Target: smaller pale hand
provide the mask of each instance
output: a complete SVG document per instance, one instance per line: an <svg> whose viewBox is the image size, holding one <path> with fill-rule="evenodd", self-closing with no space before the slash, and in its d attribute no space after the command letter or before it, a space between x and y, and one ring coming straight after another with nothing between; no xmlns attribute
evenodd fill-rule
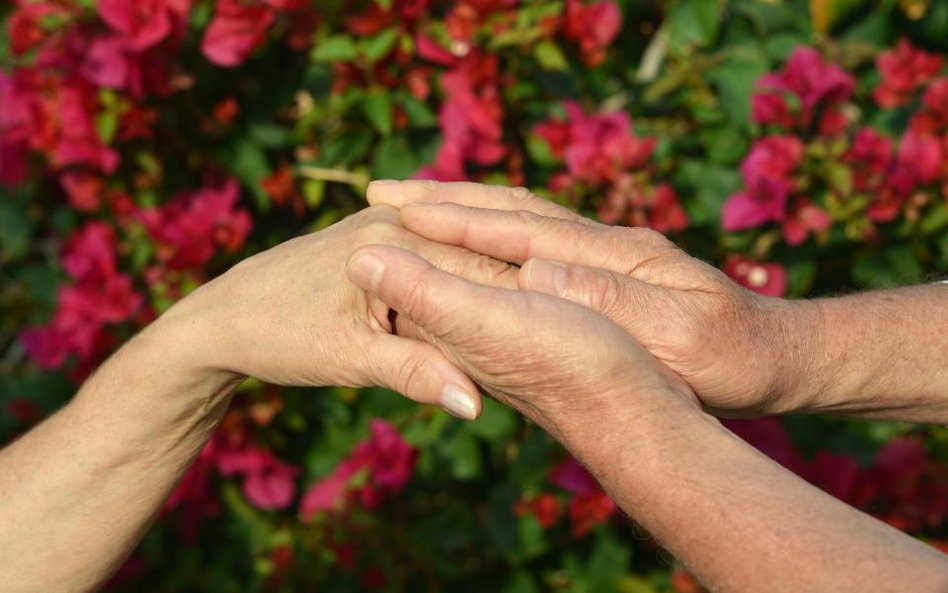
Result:
<svg viewBox="0 0 948 593"><path fill-rule="evenodd" d="M370 202L399 206L404 227L437 242L458 246L521 266L519 288L555 295L592 308L620 326L694 388L705 407L721 415L776 413L800 408L803 404L795 400L794 390L807 348L796 339L792 347L788 338L797 307L789 301L763 297L743 289L718 270L684 253L659 233L643 228L614 227L598 224L521 189L465 183L408 182L372 184L369 193Z"/></svg>
<svg viewBox="0 0 948 593"><path fill-rule="evenodd" d="M456 415L474 419L481 411L476 386L435 348L422 342L408 341L393 337L388 306L369 298L345 278L345 263L352 252L362 245L383 243L403 247L424 255L437 266L479 282L516 287L516 268L460 248L432 242L402 229L395 208L379 206L362 211L322 231L294 239L248 259L186 297L148 329L151 334L168 329L180 337L181 357L210 370L254 377L273 384L299 386L381 386L391 388L419 402L441 405ZM414 330L409 324L399 323L399 332L411 336Z"/></svg>

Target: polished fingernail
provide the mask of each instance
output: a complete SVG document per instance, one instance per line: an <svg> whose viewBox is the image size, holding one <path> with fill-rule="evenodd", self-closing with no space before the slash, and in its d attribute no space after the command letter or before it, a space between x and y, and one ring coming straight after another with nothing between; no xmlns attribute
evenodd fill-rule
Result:
<svg viewBox="0 0 948 593"><path fill-rule="evenodd" d="M350 278L358 285L363 288L367 288L374 291L377 288L385 269L384 263L378 258L369 254L359 254L350 261L348 268Z"/></svg>
<svg viewBox="0 0 948 593"><path fill-rule="evenodd" d="M473 394L458 386L452 384L445 387L442 393L441 402L442 407L449 413L459 418L467 420L474 420L477 416L477 408Z"/></svg>

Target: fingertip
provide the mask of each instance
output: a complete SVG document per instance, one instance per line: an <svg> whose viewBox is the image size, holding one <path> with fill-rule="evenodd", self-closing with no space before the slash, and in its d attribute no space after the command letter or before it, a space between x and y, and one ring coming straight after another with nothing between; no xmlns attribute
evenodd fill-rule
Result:
<svg viewBox="0 0 948 593"><path fill-rule="evenodd" d="M372 293L376 293L385 270L385 262L369 247L361 247L351 255L346 265L347 275L351 281L359 287Z"/></svg>
<svg viewBox="0 0 948 593"><path fill-rule="evenodd" d="M398 208L404 204L404 196L400 192L395 191L402 182L398 180L391 179L371 180L366 190L366 198L369 204L374 206L379 205L389 205Z"/></svg>
<svg viewBox="0 0 948 593"><path fill-rule="evenodd" d="M482 401L479 393L468 388L452 383L448 383L442 392L440 402L443 409L450 414L461 419L468 420L476 420L480 415L482 411Z"/></svg>

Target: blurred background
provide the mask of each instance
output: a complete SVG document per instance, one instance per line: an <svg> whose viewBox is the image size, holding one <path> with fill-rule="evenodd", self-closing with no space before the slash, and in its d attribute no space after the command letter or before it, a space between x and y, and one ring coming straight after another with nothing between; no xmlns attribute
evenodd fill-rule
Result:
<svg viewBox="0 0 948 593"><path fill-rule="evenodd" d="M68 400L91 370L133 333L190 291L244 257L365 208L364 189L370 179L419 177L519 185L610 224L649 225L758 293L796 298L941 279L948 266L948 0L365 0L19 0L0 4L0 434L7 443ZM691 593L701 589L677 562L615 508L596 483L543 432L491 401L477 422L464 423L381 390L289 390L248 380L226 419L110 590L149 592L437 591ZM828 418L790 417L730 422L731 429L803 478L914 536L948 551L948 429Z"/></svg>

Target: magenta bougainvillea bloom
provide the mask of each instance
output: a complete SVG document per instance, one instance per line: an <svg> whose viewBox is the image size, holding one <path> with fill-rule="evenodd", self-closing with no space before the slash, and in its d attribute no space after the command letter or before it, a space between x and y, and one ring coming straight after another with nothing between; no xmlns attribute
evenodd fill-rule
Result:
<svg viewBox="0 0 948 593"><path fill-rule="evenodd" d="M759 294L766 296L781 297L785 295L787 290L787 281L785 268L780 263L766 262L758 262L746 257L732 254L726 259L723 269L727 274L739 284Z"/></svg>
<svg viewBox="0 0 948 593"><path fill-rule="evenodd" d="M752 228L769 221L783 221L787 214L787 201L789 196L796 188L796 183L793 177L803 159L804 145L798 138L790 136L769 136L756 141L741 166L741 170L746 189L731 196L723 206L722 215L722 225L725 230L731 231Z"/></svg>
<svg viewBox="0 0 948 593"><path fill-rule="evenodd" d="M942 56L925 52L914 47L907 39L902 38L896 48L880 53L876 62L883 81L873 90L873 97L880 106L891 108L906 104L911 98L915 91L940 73L943 62Z"/></svg>
<svg viewBox="0 0 948 593"><path fill-rule="evenodd" d="M845 130L848 121L839 110L839 105L851 99L855 86L854 78L837 65L824 60L816 49L800 46L793 51L782 71L764 75L756 82L756 91L751 100L753 121L760 124L774 125L786 130L806 130L811 126L816 115L822 112L819 124L820 132L826 135L839 134ZM793 109L787 100L788 96L793 97Z"/></svg>
<svg viewBox="0 0 948 593"><path fill-rule="evenodd" d="M416 450L406 443L393 425L381 419L370 420L370 438L357 444L348 457L341 462L331 474L311 485L304 495L299 508L301 520L308 521L317 513L346 511L351 504L367 508L374 508L387 498L400 492L411 478L417 455ZM364 476L364 483L357 484L356 476Z"/></svg>

